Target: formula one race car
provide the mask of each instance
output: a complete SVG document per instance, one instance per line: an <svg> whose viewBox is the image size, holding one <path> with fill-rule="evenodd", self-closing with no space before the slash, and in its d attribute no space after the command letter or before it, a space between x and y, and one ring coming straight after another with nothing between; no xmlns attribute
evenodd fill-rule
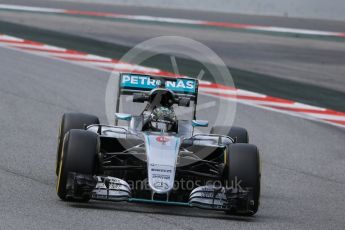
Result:
<svg viewBox="0 0 345 230"><path fill-rule="evenodd" d="M198 98L198 80L190 78L169 78L127 73L122 73L119 78L116 111L114 115L115 126L105 125L100 124L98 118L91 115L76 113L63 114L58 140L57 162L56 166L57 182L57 194L62 200L71 201L87 202L91 199L98 200L154 203L184 206L224 211L229 214L246 215L253 215L258 211L260 192L260 166L259 153L257 147L248 143L248 135L246 130L240 127L214 126L209 133L195 133L195 129L208 126L208 121L202 120L196 120L196 110ZM138 115L133 115L126 113L119 113L121 98L126 96L134 103L145 103L143 111ZM189 120L178 119L175 112L175 108L193 106L193 119ZM126 123L120 127L119 122Z"/></svg>

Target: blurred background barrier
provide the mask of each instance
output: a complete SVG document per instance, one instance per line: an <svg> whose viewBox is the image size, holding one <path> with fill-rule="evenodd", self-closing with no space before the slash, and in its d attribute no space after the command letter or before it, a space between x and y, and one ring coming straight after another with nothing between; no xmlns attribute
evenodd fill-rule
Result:
<svg viewBox="0 0 345 230"><path fill-rule="evenodd" d="M332 0L328 1L322 0L200 0L144 0L146 1L140 0L64 0L71 2L93 2L117 4L135 6L159 7L163 8L186 9L191 10L210 11L230 13L249 14L256 15L279 16L297 18L322 19L333 20L338 20L345 21L345 0Z"/></svg>

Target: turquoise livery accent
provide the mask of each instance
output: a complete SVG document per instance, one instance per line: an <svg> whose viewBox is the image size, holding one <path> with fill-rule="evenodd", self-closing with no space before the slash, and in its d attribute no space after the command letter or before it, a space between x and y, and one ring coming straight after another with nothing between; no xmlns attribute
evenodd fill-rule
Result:
<svg viewBox="0 0 345 230"><path fill-rule="evenodd" d="M209 122L206 120L192 120L192 126L195 127L208 127Z"/></svg>
<svg viewBox="0 0 345 230"><path fill-rule="evenodd" d="M121 120L130 121L132 117L132 115L131 114L121 113L116 113L115 115L117 119Z"/></svg>
<svg viewBox="0 0 345 230"><path fill-rule="evenodd" d="M150 76L142 75L128 74L124 74L123 76L122 74L121 84L121 88L132 89L150 90L159 87L161 83L161 80L156 78L151 78ZM165 80L165 88L169 89L177 93L192 93L192 94L196 93L196 80L192 79L177 78L177 79Z"/></svg>

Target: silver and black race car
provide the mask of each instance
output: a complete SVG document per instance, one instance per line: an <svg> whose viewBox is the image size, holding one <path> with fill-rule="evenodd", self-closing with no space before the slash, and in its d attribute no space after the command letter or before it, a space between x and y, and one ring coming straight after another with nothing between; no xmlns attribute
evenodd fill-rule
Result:
<svg viewBox="0 0 345 230"><path fill-rule="evenodd" d="M67 113L63 115L59 133L56 168L57 180L57 194L62 200L71 201L87 202L91 199L109 201L141 202L194 207L224 211L229 214L252 215L258 211L260 194L260 161L257 147L248 143L248 132L243 128L231 126L212 126L210 133L196 133L196 128L208 126L208 121L195 119L198 97L198 80L190 78L169 78L127 73L122 73L119 78L118 89L118 95L114 117L116 125L102 125L96 116L77 113ZM143 103L144 107L140 115L133 115L119 112L119 105L123 96L129 97L132 102ZM188 120L178 119L174 110L180 107L192 107L192 119Z"/></svg>

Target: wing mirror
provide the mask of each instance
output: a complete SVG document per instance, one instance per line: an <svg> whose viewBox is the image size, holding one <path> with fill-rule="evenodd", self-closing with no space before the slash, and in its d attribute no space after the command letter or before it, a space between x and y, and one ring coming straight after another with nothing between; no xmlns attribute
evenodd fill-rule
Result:
<svg viewBox="0 0 345 230"><path fill-rule="evenodd" d="M116 119L120 120L129 121L131 120L132 116L131 114L121 113L115 113L115 115Z"/></svg>
<svg viewBox="0 0 345 230"><path fill-rule="evenodd" d="M192 126L195 127L208 127L209 122L206 120L192 120Z"/></svg>
<svg viewBox="0 0 345 230"><path fill-rule="evenodd" d="M133 102L140 103L145 103L143 102L148 101L148 96L144 94L140 93L134 93L133 96Z"/></svg>
<svg viewBox="0 0 345 230"><path fill-rule="evenodd" d="M189 107L190 105L190 98L184 97L180 98L178 100L178 105L180 106Z"/></svg>

